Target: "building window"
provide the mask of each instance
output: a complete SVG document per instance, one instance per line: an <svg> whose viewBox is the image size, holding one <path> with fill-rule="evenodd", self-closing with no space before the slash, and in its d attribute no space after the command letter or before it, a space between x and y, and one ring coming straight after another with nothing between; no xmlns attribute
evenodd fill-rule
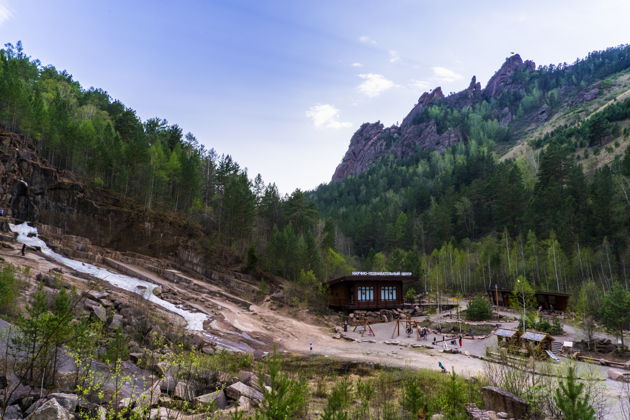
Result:
<svg viewBox="0 0 630 420"><path fill-rule="evenodd" d="M385 287L381 287L381 300L384 301L394 301L397 299L396 296L396 287L394 286L383 286Z"/></svg>
<svg viewBox="0 0 630 420"><path fill-rule="evenodd" d="M358 295L357 299L359 300L357 301L374 301L374 287L368 287L362 286L357 288Z"/></svg>

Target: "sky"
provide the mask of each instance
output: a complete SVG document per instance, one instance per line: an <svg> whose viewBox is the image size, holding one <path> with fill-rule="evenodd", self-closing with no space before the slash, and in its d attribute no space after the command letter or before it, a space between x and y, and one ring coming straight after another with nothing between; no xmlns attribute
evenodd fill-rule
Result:
<svg viewBox="0 0 630 420"><path fill-rule="evenodd" d="M161 117L195 135L200 142L222 154L230 154L253 177L259 172L267 183L275 182L282 193L290 193L295 189L309 190L328 182L347 150L352 134L365 122L381 121L387 126L401 122L423 92L440 85L446 94L466 88L474 74L483 86L512 51L539 64L570 63L590 52L630 42L630 0L483 1L415 0L169 0L0 0L0 42L23 42L26 54L71 73L85 88L99 87L135 110L142 119Z"/></svg>

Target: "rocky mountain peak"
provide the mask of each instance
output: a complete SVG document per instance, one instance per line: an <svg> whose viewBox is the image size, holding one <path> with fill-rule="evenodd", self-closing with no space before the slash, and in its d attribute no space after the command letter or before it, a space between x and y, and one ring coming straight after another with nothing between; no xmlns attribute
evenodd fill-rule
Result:
<svg viewBox="0 0 630 420"><path fill-rule="evenodd" d="M508 88L512 82L512 75L519 70L530 71L535 71L535 64L532 60L523 61L519 54L514 54L506 59L504 63L494 75L489 80L484 90L484 94L488 99L497 96Z"/></svg>
<svg viewBox="0 0 630 420"><path fill-rule="evenodd" d="M436 87L436 88L429 92L425 92L421 95L419 99L418 104L426 106L427 105L437 100L445 98L444 97L444 95L440 86Z"/></svg>
<svg viewBox="0 0 630 420"><path fill-rule="evenodd" d="M385 129L383 125L379 120L375 123L364 123L354 134L351 139L349 148L340 164L338 165L332 178L332 182L337 182L342 180L349 175L361 173L366 170L383 151L384 147L383 143L378 140Z"/></svg>

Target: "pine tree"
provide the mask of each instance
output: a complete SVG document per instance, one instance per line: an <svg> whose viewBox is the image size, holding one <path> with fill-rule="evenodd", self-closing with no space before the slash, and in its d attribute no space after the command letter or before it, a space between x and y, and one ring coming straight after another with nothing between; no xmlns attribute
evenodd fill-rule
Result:
<svg viewBox="0 0 630 420"><path fill-rule="evenodd" d="M554 399L558 408L562 412L564 420L590 420L595 419L595 410L589 403L589 395L584 389L584 384L577 382L575 375L575 366L569 366L566 378L559 383L559 387L556 391Z"/></svg>

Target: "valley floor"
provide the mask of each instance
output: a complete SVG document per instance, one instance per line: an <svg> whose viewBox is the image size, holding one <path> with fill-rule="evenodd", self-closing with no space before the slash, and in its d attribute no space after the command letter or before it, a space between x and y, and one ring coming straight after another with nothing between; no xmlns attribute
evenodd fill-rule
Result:
<svg viewBox="0 0 630 420"><path fill-rule="evenodd" d="M161 287L161 298L189 311L205 313L208 319L203 323L203 331L193 332L214 346L234 351L271 351L275 345L282 351L306 355L310 354L357 362L364 362L403 368L425 368L439 370L438 362L464 376L477 376L482 374L485 362L481 359L488 347L496 346L496 337L492 335L463 340L462 354L443 353L444 344L431 345L434 335L429 335L426 340L418 340L413 333L409 338L401 324L399 336L393 336L396 322L371 324L376 337L362 336L351 329L344 335L349 338L333 338L334 332L330 325L318 325L314 322L304 320L284 308L280 309L268 298L258 305L242 297L233 286L227 287L178 272L171 280L157 274L138 263L114 259L110 255L100 261L107 263L107 269L146 280ZM54 270L62 270L65 279L83 292L96 287L120 299L126 299L131 302L139 297L134 293L117 288L106 282L85 277L39 252L31 251L21 256L21 244L9 241L5 234L4 247L0 248L0 257L17 267L30 267L30 275L34 278L38 273L46 274ZM618 399L622 394L622 383L606 379L604 383L611 408L611 418L619 418ZM174 324L186 327L185 319L150 303ZM593 371L602 378L606 378L606 368L592 365L580 364L580 369ZM567 336L560 339L581 339L580 331L574 327L566 326ZM513 314L505 313L509 320L500 324L504 327L515 328L517 321ZM445 322L455 322L454 314L443 313L440 318ZM415 321L424 322L427 317L416 317ZM438 341L442 336L435 336Z"/></svg>

